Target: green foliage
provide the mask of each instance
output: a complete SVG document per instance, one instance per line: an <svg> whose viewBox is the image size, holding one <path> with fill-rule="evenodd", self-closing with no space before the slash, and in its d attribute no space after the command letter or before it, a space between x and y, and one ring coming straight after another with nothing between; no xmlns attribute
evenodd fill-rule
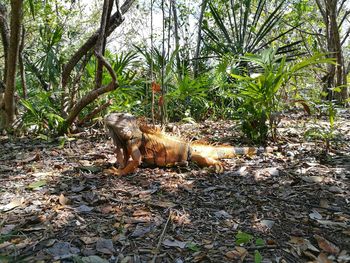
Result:
<svg viewBox="0 0 350 263"><path fill-rule="evenodd" d="M164 70L163 84L165 89L165 96L168 109L168 117L172 120L178 121L190 117L197 119L199 119L204 116L209 107L209 102L207 97L207 93L209 88L207 75L203 75L197 78L192 77L188 67L182 67L182 74L178 74L178 69L175 62L178 49L163 57L161 51L156 48L149 50L136 47L146 62L146 68L144 71L146 75L147 83L146 89L143 97L148 105L148 112L150 112L151 95L150 86L152 75L154 81L160 85L162 82L162 67L165 62L166 57L169 57Z"/></svg>
<svg viewBox="0 0 350 263"><path fill-rule="evenodd" d="M235 243L236 245L240 245L250 243L253 239L254 237L251 235L247 233L239 231L236 235L235 239Z"/></svg>
<svg viewBox="0 0 350 263"><path fill-rule="evenodd" d="M105 97L100 97L93 103L89 105L82 111L81 115L83 116L89 113L96 107L112 99L113 103L108 109L112 111L128 111L134 107L138 107L141 102L141 99L144 93L144 81L142 77L140 77L137 70L140 66L140 62L136 53L132 52L114 54L107 50L104 57L108 60L116 74L119 88L111 92ZM96 70L96 59L92 58L87 64L82 78L80 92L89 92L95 84L94 82ZM111 76L105 69L102 78L102 84L105 85L111 81Z"/></svg>
<svg viewBox="0 0 350 263"><path fill-rule="evenodd" d="M257 263L261 263L263 259L263 258L259 251L257 250L255 250L254 255L254 262Z"/></svg>
<svg viewBox="0 0 350 263"><path fill-rule="evenodd" d="M251 245L251 244L255 239L255 244L257 247L265 245L265 241L261 238L256 238L252 235L245 232L240 231L236 234L235 239L235 244L238 246L247 245ZM259 263L262 262L263 257L262 256L258 250L255 250L254 255L254 261L255 263Z"/></svg>
<svg viewBox="0 0 350 263"><path fill-rule="evenodd" d="M193 78L186 74L183 78L176 78L175 83L169 87L169 91L167 95L168 106L170 110L169 111L169 115L170 119L175 120L181 120L187 117L192 117L195 119L200 119L205 114L209 107L209 101L207 97L208 85L206 76L199 77L197 78Z"/></svg>
<svg viewBox="0 0 350 263"><path fill-rule="evenodd" d="M238 58L248 53L256 53L266 48L293 30L297 26L293 26L289 29L279 33L275 32L281 21L283 14L286 1L279 1L278 5L276 6L266 14L266 10L268 10L269 6L266 0L250 1L252 0L240 0L236 2L232 1L219 2L216 6L213 2L209 2L210 12L216 27L212 27L208 21L204 21L203 25L203 29L207 36L209 41L207 45L216 55L223 56L229 53ZM296 50L292 48L301 41L297 41L280 46L277 53L289 53Z"/></svg>
<svg viewBox="0 0 350 263"><path fill-rule="evenodd" d="M36 94L35 99L32 96L30 100L21 99L20 102L26 110L22 117L23 121L22 126L27 129L31 130L32 132L43 133L48 135L52 135L56 133L64 123L64 119L60 116L59 111L56 106L53 94L49 92L41 92Z"/></svg>
<svg viewBox="0 0 350 263"><path fill-rule="evenodd" d="M324 153L326 154L329 152L331 145L332 142L339 134L336 133L335 119L336 119L337 113L336 105L334 101L328 101L330 102L325 102L321 104L319 108L321 113L322 115L322 113L327 116L328 121L328 125L322 124L321 124L315 120L315 122L313 126L305 132L304 136L309 139L317 140L321 140L323 142L324 146Z"/></svg>
<svg viewBox="0 0 350 263"><path fill-rule="evenodd" d="M242 123L242 130L253 142L264 143L267 138L269 129L273 138L275 138L274 130L274 114L279 112L282 108L283 102L280 91L283 86L294 76L307 67L321 63L329 63L333 61L326 58L322 55L317 55L292 64L286 62L286 56L278 55L276 49L263 50L259 55L248 55L242 58L248 65L252 69L257 73L247 73L243 75L230 74L232 78L236 79L236 83L232 84L237 88L237 99L240 103L238 108L237 115Z"/></svg>

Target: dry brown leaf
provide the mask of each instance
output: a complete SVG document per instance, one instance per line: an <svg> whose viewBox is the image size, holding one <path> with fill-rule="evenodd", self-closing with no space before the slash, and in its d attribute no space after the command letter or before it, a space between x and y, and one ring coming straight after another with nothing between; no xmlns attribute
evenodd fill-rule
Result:
<svg viewBox="0 0 350 263"><path fill-rule="evenodd" d="M241 260L243 263L244 258L247 256L248 252L245 248L237 246L236 246L234 250L230 251L228 251L225 255L228 259L237 260Z"/></svg>
<svg viewBox="0 0 350 263"><path fill-rule="evenodd" d="M61 195L59 197L59 203L64 206L65 205L69 204L70 200L67 198L61 193Z"/></svg>
<svg viewBox="0 0 350 263"><path fill-rule="evenodd" d="M324 251L328 253L334 254L338 254L340 251L340 249L334 244L324 238L320 236L315 234L314 237L317 241L318 242L318 246Z"/></svg>
<svg viewBox="0 0 350 263"><path fill-rule="evenodd" d="M320 253L318 257L317 258L317 263L334 263L334 261L327 258L327 255L323 253Z"/></svg>

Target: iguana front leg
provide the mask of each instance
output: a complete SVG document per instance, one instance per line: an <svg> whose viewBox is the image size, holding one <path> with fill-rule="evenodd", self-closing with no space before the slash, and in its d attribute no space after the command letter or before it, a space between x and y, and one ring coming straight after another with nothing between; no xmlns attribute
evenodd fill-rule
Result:
<svg viewBox="0 0 350 263"><path fill-rule="evenodd" d="M127 157L131 156L132 158L132 160L127 162L126 166L123 168L117 169L113 167L113 168L108 170L108 172L110 172L115 175L119 176L126 175L126 174L134 172L139 165L141 164L142 156L140 151L138 145L134 144L132 145L129 146L131 147L127 147L127 152L125 157L125 155L122 157L130 159Z"/></svg>

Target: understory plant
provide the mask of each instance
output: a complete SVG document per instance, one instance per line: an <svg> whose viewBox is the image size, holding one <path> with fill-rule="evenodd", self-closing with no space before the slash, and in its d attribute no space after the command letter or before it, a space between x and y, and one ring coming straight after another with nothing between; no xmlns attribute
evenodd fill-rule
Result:
<svg viewBox="0 0 350 263"><path fill-rule="evenodd" d="M208 85L208 80L205 76L194 78L187 74L185 76L176 78L174 85L169 86L169 91L167 95L167 98L169 110L169 118L172 120L178 121L189 117L197 120L202 118L208 109L209 107L209 100L207 95Z"/></svg>
<svg viewBox="0 0 350 263"><path fill-rule="evenodd" d="M54 93L42 91L37 93L35 97L30 97L33 99L24 100L26 99L21 99L20 102L25 109L22 118L22 126L25 130L46 135L54 135L60 129L64 122L64 119L60 115L57 101L56 97Z"/></svg>
<svg viewBox="0 0 350 263"><path fill-rule="evenodd" d="M256 55L250 54L240 58L248 64L248 71L241 75L233 74L229 75L236 80L233 85L237 90L237 100L239 104L237 114L238 117L241 121L243 131L249 139L256 143L265 143L270 130L272 138L276 137L274 124L277 125L275 118L276 114L280 111L283 106L283 100L280 92L281 88L285 86L292 77L298 74L307 67L321 63L329 63L333 60L324 57L321 53L295 63L287 62L286 56L276 54L278 49L267 49Z"/></svg>
<svg viewBox="0 0 350 263"><path fill-rule="evenodd" d="M331 101L327 102L324 102L319 110L324 113L327 117L327 123L320 123L320 121L315 122L313 126L305 132L305 137L309 139L316 140L321 140L323 144L325 154L328 154L329 150L330 150L332 141L334 140L337 135L336 132L336 128L335 121L337 114L337 110L335 106L335 101Z"/></svg>

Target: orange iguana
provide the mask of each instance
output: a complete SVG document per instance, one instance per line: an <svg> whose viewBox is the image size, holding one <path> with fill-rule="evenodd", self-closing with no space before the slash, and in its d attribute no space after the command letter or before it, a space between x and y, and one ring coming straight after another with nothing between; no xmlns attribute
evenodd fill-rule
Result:
<svg viewBox="0 0 350 263"><path fill-rule="evenodd" d="M223 167L219 159L232 158L239 155L252 155L261 152L270 152L273 150L265 148L243 147L217 146L203 145L205 144L190 143L175 137L169 136L147 126L138 124L136 117L127 113L113 113L104 118L105 124L116 147L115 152L117 156L117 160L120 166L119 169L113 168L108 170L115 175L123 175L134 172L137 167L143 162L150 165L165 166L185 165L190 161L197 163L199 166L204 167L214 166L217 172L223 172Z"/></svg>

